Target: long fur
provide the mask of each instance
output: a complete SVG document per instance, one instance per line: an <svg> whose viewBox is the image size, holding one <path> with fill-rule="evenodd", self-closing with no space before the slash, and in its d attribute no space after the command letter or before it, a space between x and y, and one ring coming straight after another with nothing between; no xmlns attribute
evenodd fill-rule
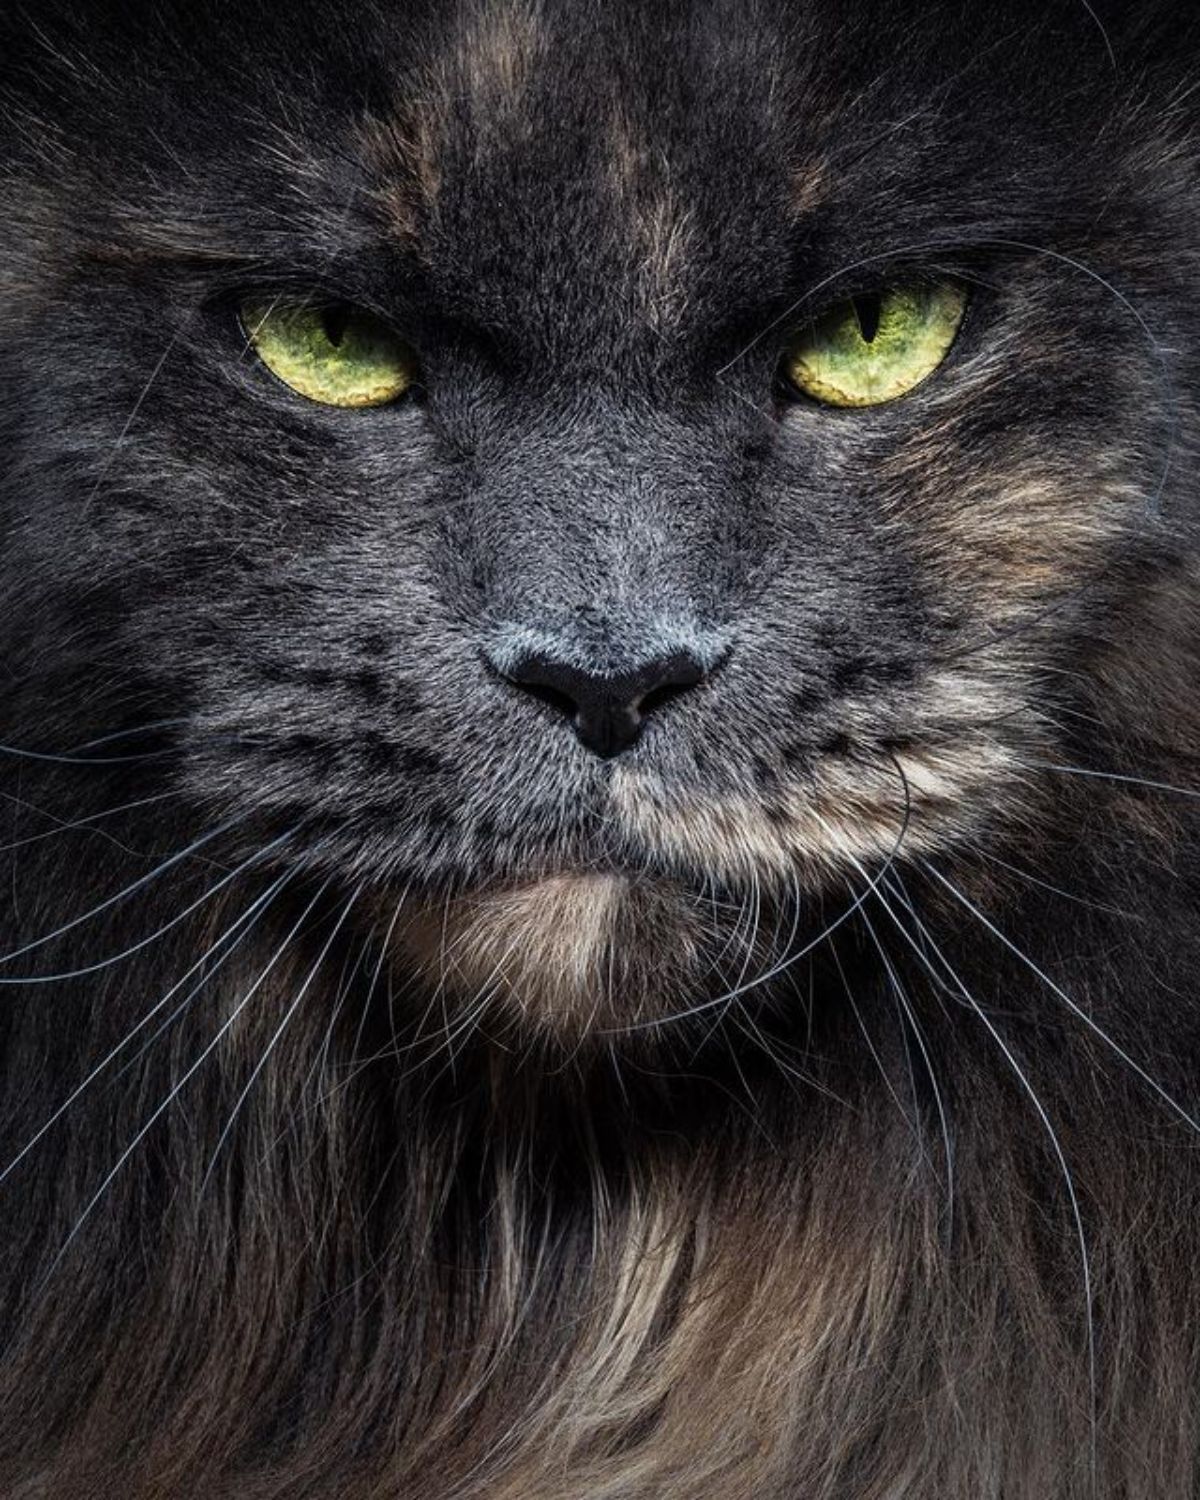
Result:
<svg viewBox="0 0 1200 1500"><path fill-rule="evenodd" d="M1184 1500L1200 1491L1200 873L1195 362L1200 352L1195 24L1176 5L938 6L472 0L450 6L55 4L5 16L0 175L0 782L6 891L0 916L0 1493L26 1500L713 1500ZM832 297L886 283L897 268L968 284L972 310L945 369L894 408L833 414L784 395L775 376L788 339ZM232 311L239 294L317 287L392 317L423 354L423 390L397 408L359 415L307 407L254 364ZM719 665L612 763L589 755L556 711L505 685L495 664L547 644L596 671L682 647Z"/></svg>

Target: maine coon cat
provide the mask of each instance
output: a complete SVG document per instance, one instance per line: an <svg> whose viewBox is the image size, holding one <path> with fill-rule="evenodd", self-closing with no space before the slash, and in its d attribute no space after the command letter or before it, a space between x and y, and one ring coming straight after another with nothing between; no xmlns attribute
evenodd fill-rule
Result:
<svg viewBox="0 0 1200 1500"><path fill-rule="evenodd" d="M1184 4L504 0L156 4L27 0L0 19L0 1059L0 1490L5 1496L327 1500L1186 1500L1200 1487L1200 1021L1196 362L1199 348L1197 24Z"/></svg>

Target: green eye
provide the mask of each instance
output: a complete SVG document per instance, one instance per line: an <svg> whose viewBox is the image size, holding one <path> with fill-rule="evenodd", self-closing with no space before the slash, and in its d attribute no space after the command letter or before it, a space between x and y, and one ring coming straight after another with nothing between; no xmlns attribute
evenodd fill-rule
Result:
<svg viewBox="0 0 1200 1500"><path fill-rule="evenodd" d="M836 306L793 340L783 362L784 375L799 390L822 403L844 407L865 407L886 403L906 394L932 374L947 356L962 323L967 301L965 290L955 283L947 281L935 285L899 287L871 296L858 297Z"/></svg>
<svg viewBox="0 0 1200 1500"><path fill-rule="evenodd" d="M418 373L414 351L381 320L359 308L343 303L300 302L259 296L246 299L240 306L241 323L247 338L264 364L281 380L308 400L340 407L368 407L391 403L412 386Z"/></svg>

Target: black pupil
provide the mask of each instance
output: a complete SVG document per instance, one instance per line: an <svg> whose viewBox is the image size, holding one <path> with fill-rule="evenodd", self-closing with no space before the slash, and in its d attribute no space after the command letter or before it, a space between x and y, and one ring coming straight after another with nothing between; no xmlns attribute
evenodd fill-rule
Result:
<svg viewBox="0 0 1200 1500"><path fill-rule="evenodd" d="M853 297L852 304L859 327L861 336L866 343L872 343L880 325L882 297L876 294Z"/></svg>
<svg viewBox="0 0 1200 1500"><path fill-rule="evenodd" d="M351 308L343 303L326 307L322 313L323 329L330 344L335 348L340 348L351 316Z"/></svg>

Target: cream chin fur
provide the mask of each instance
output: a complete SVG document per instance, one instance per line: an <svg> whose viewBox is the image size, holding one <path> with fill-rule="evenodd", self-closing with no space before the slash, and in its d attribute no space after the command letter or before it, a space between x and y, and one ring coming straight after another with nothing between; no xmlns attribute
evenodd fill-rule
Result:
<svg viewBox="0 0 1200 1500"><path fill-rule="evenodd" d="M535 1019L539 1011L584 1020L606 986L606 969L614 940L619 909L628 895L629 881L618 874L558 874L515 886L487 890L418 908L401 922L398 936L408 958L415 961L425 978L456 997L482 1003L496 996L511 1000Z"/></svg>
<svg viewBox="0 0 1200 1500"><path fill-rule="evenodd" d="M400 955L435 997L472 1010L480 1018L502 1011L561 1040L665 1014L694 1003L714 964L744 978L780 960L779 933L768 924L734 922L700 898L690 884L641 874L562 872L406 906L395 929ZM984 779L1001 786L1016 771L1013 752L1001 744L912 748L888 762L850 764L831 759L818 766L809 785L781 789L770 807L749 795L687 796L644 770L617 768L611 788L615 825L650 854L674 865L693 868L737 891L780 896L860 888L866 869L892 858L903 831L906 851L935 851L949 839L970 833L971 789Z"/></svg>

